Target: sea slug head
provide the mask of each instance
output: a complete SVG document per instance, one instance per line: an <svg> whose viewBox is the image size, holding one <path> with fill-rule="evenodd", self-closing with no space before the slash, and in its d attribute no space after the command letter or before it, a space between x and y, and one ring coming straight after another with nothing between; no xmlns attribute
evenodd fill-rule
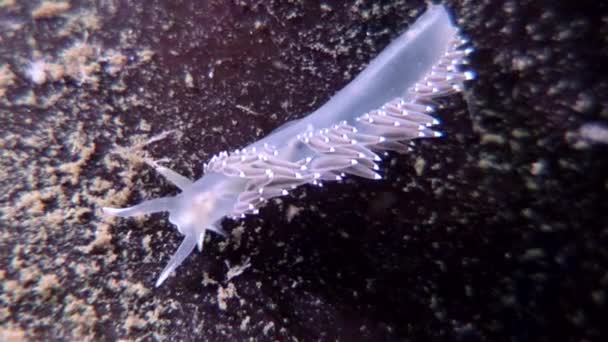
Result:
<svg viewBox="0 0 608 342"><path fill-rule="evenodd" d="M226 235L220 225L222 219L230 213L233 208L234 201L238 195L237 191L219 180L217 176L207 176L182 188L182 193L176 196L153 199L128 208L102 208L105 214L123 217L133 216L165 211L169 213L169 221L175 225L180 233L184 235L184 239L160 275L156 283L157 287L161 285L176 268L189 256L196 246L202 251L206 231L209 230L224 236Z"/></svg>
<svg viewBox="0 0 608 342"><path fill-rule="evenodd" d="M204 234L204 230L210 230L220 234L225 235L218 222L223 218L217 206L222 202L215 191L186 191L177 196L174 206L169 211L169 221L176 226L179 232L186 236L194 235L197 236ZM202 245L199 245L199 249L202 249Z"/></svg>
<svg viewBox="0 0 608 342"><path fill-rule="evenodd" d="M212 188L203 190L195 182L190 189L185 189L183 193L175 197L175 201L169 210L169 221L176 226L179 232L185 236L178 249L171 258L164 270L161 273L156 283L157 287L161 285L167 278L185 259L194 249L197 245L200 252L202 250L206 231L209 230L226 237L226 233L221 229L221 221L226 214L226 208L231 208L229 205L231 198L220 191L216 191Z"/></svg>
<svg viewBox="0 0 608 342"><path fill-rule="evenodd" d="M161 273L156 282L157 287L161 285L169 276L192 252L197 245L199 251L203 251L203 244L205 240L205 231L210 230L221 235L226 236L220 225L221 221L223 217L221 213L218 214L218 205L221 201L216 193L210 190L206 191L197 190L196 184L190 189L185 189L185 191L174 198L174 202L169 209L169 221L176 226L178 231L184 235L184 239Z"/></svg>

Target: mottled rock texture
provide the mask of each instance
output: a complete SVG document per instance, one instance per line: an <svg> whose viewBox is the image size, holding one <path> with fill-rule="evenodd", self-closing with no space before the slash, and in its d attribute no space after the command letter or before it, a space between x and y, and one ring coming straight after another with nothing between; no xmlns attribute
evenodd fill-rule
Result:
<svg viewBox="0 0 608 342"><path fill-rule="evenodd" d="M608 284L608 191L607 25L606 5L593 1L446 1L475 50L470 63L478 76L464 94L442 100L439 113L445 138L419 142L411 155L392 155L384 161L385 180L377 182L353 178L321 188L307 187L264 208L258 216L223 223L231 238L209 237L203 254L196 253L158 290L153 283L181 239L162 214L129 221L101 217L99 206L131 204L177 191L145 165L143 158L170 158L169 166L190 177L200 177L203 162L219 151L245 146L285 122L313 111L353 77L385 46L424 11L424 1L159 1L64 1L57 3L0 0L0 284L0 335L1 339L73 340L158 339L193 340L492 340L598 340L602 333ZM146 140L169 129L176 133L142 148Z"/></svg>

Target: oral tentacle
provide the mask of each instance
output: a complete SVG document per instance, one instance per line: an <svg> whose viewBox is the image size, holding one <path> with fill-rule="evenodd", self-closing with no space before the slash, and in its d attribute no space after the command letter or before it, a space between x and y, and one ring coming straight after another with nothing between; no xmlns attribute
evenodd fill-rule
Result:
<svg viewBox="0 0 608 342"><path fill-rule="evenodd" d="M184 239L177 250L161 273L155 285L158 288L178 266L184 261L187 256L189 256L197 244L200 239L195 235L186 235Z"/></svg>
<svg viewBox="0 0 608 342"><path fill-rule="evenodd" d="M174 201L174 197L164 197L162 198L153 199L145 201L134 206L123 208L118 208L106 207L102 208L104 214L109 215L122 217L126 217L149 214L159 212L165 211L169 211L172 209Z"/></svg>

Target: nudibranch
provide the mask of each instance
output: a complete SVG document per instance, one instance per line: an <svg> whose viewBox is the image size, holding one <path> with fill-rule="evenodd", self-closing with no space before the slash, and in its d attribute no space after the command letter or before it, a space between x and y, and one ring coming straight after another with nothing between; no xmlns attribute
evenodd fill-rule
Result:
<svg viewBox="0 0 608 342"><path fill-rule="evenodd" d="M224 235L221 225L223 218L240 218L247 214L255 214L270 199L288 194L293 188L310 183L318 185L328 181L338 181L348 175L380 180L379 168L380 152L388 151L407 152L410 139L441 137L441 133L432 128L439 123L433 116L433 99L462 91L464 82L473 78L473 73L462 68L470 51L443 5L430 5L427 11L404 33L387 46L357 77L317 110L301 119L288 122L264 138L244 148L217 154L204 165L204 175L196 181L192 181L165 167L157 166L156 170L181 190L177 196L152 199L128 208L102 208L106 214L124 217L167 211L170 221L185 238L158 278L155 286L160 286L196 247L202 251L206 230Z"/></svg>

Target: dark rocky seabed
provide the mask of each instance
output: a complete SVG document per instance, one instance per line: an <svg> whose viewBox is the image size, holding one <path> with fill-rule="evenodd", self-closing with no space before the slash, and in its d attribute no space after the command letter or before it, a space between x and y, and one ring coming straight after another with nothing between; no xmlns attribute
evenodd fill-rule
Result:
<svg viewBox="0 0 608 342"><path fill-rule="evenodd" d="M157 290L153 283L182 238L161 214L132 221L104 218L99 211L101 205L126 205L177 191L131 153L113 153L171 129L179 133L145 147L150 158L170 158L169 166L192 178L201 176L203 162L219 151L243 147L285 122L314 110L358 73L385 46L424 11L424 1L148 1L69 1L70 7L44 13L38 1L14 3L0 0L0 223L0 337L4 340L106 340L127 339L304 341L313 340L599 341L606 331L608 274L608 119L607 98L608 6L597 1L445 1L475 49L469 65L478 75L464 93L440 100L443 138L420 141L410 155L391 154L382 164L386 179L377 182L354 178L320 188L306 187L265 207L258 216L223 223L232 238L209 237L202 254L196 252ZM35 85L27 75L28 62L39 60L47 62Z"/></svg>

